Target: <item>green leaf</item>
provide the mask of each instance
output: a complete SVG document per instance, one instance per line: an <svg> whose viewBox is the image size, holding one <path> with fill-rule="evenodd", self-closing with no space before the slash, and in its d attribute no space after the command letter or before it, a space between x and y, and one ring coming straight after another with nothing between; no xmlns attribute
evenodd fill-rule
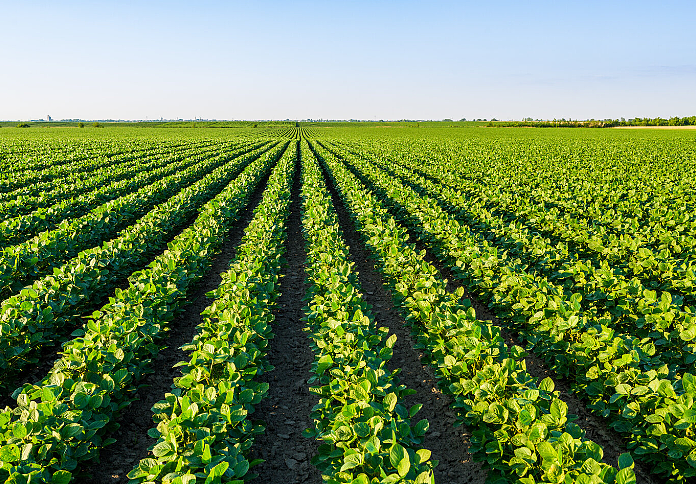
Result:
<svg viewBox="0 0 696 484"><path fill-rule="evenodd" d="M209 475L213 477L222 477L225 473L229 467L229 463L225 461L223 461L218 464L210 470L210 474Z"/></svg>
<svg viewBox="0 0 696 484"><path fill-rule="evenodd" d="M423 404L414 404L409 410L409 417L411 418L415 416L420 410L423 406Z"/></svg>
<svg viewBox="0 0 696 484"><path fill-rule="evenodd" d="M628 468L624 468L619 471L616 476L615 480L616 484L636 484L636 478L633 469Z"/></svg>
<svg viewBox="0 0 696 484"><path fill-rule="evenodd" d="M620 469L629 468L633 468L634 466L634 462L632 457L630 453L623 453L619 456L618 461L619 467Z"/></svg>
<svg viewBox="0 0 696 484"><path fill-rule="evenodd" d="M532 442L539 442L545 439L548 433L547 426L543 422L537 421L531 426L528 434L529 438Z"/></svg>
<svg viewBox="0 0 696 484"><path fill-rule="evenodd" d="M405 477L408 473L410 469L410 461L409 454L404 452L404 456L399 463L397 467L398 472L401 477Z"/></svg>
<svg viewBox="0 0 696 484"><path fill-rule="evenodd" d="M631 392L631 386L626 384L617 384L615 388L617 393L624 395L629 395Z"/></svg>
<svg viewBox="0 0 696 484"><path fill-rule="evenodd" d="M247 473L250 468L250 464L248 460L244 459L245 460L242 460L236 464L233 470L235 476L238 477L244 477Z"/></svg>
<svg viewBox="0 0 696 484"><path fill-rule="evenodd" d="M392 467L397 468L406 453L404 448L400 444L396 443L391 447L389 454L390 460Z"/></svg>
<svg viewBox="0 0 696 484"><path fill-rule="evenodd" d="M393 412L398 401L396 394L392 393L388 393L384 398L384 403L389 413Z"/></svg>
<svg viewBox="0 0 696 484"><path fill-rule="evenodd" d="M585 473L591 475L599 474L602 468L596 460L591 457L584 461L581 470Z"/></svg>
<svg viewBox="0 0 696 484"><path fill-rule="evenodd" d="M21 454L19 447L15 444L4 445L0 450L0 460L7 462L15 462L20 460Z"/></svg>
<svg viewBox="0 0 696 484"><path fill-rule="evenodd" d="M414 480L414 484L431 484L435 481L433 479L430 471L424 471L417 476L415 482Z"/></svg>
<svg viewBox="0 0 696 484"><path fill-rule="evenodd" d="M416 455L418 456L418 464L421 464L426 462L430 459L431 455L431 451L427 449L420 449L416 451Z"/></svg>
<svg viewBox="0 0 696 484"><path fill-rule="evenodd" d="M206 443L204 446L203 452L201 456L201 460L205 463L210 463L210 462L212 458L210 447L210 445Z"/></svg>
<svg viewBox="0 0 696 484"><path fill-rule="evenodd" d="M518 425L521 427L527 427L532 424L534 420L531 414L527 409L523 409L519 412L518 417Z"/></svg>
<svg viewBox="0 0 696 484"><path fill-rule="evenodd" d="M80 409L86 407L89 403L91 397L85 393L81 392L77 392L71 396L75 407L75 408Z"/></svg>
<svg viewBox="0 0 696 484"><path fill-rule="evenodd" d="M152 452L155 457L163 457L173 452L172 446L167 442L163 441L155 445Z"/></svg>
<svg viewBox="0 0 696 484"><path fill-rule="evenodd" d="M369 484L369 479L367 475L363 473L359 474L356 478L352 480L350 484Z"/></svg>
<svg viewBox="0 0 696 484"><path fill-rule="evenodd" d="M556 419L560 419L564 418L567 414L567 408L568 410L567 404L563 401L555 398L550 406L550 412Z"/></svg>
<svg viewBox="0 0 696 484"><path fill-rule="evenodd" d="M71 472L64 470L57 470L52 476L51 484L68 484L71 480L72 476Z"/></svg>
<svg viewBox="0 0 696 484"><path fill-rule="evenodd" d="M70 438L75 437L81 434L84 428L79 424L75 423L72 423L65 426L61 431L61 436L64 438Z"/></svg>
<svg viewBox="0 0 696 484"><path fill-rule="evenodd" d="M682 380L682 385L686 393L696 396L696 377L689 373L684 373Z"/></svg>
<svg viewBox="0 0 696 484"><path fill-rule="evenodd" d="M539 385L539 389L548 393L550 393L554 391L555 385L553 381L549 376L541 381Z"/></svg>
<svg viewBox="0 0 696 484"><path fill-rule="evenodd" d="M679 334L680 338L684 341L692 341L695 337L696 339L696 325L693 325L693 324L682 330Z"/></svg>
<svg viewBox="0 0 696 484"><path fill-rule="evenodd" d="M21 422L17 422L13 425L12 430L12 434L14 438L23 439L28 435L28 431L25 425Z"/></svg>
<svg viewBox="0 0 696 484"><path fill-rule="evenodd" d="M668 380L662 380L659 385L657 389L657 393L665 397L672 398L676 398L676 394L670 381Z"/></svg>
<svg viewBox="0 0 696 484"><path fill-rule="evenodd" d="M417 436L424 436L427 431L429 427L429 423L427 419L423 419L418 422L414 428L414 434Z"/></svg>
<svg viewBox="0 0 696 484"><path fill-rule="evenodd" d="M649 303L653 303L657 301L657 292L652 290L645 289L643 292L643 295L648 302Z"/></svg>
<svg viewBox="0 0 696 484"><path fill-rule="evenodd" d="M331 356L329 355L325 355L321 357L320 358L318 362L317 371L318 374L322 374L329 368L333 366L334 362Z"/></svg>
<svg viewBox="0 0 696 484"><path fill-rule="evenodd" d="M361 465L362 461L361 454L356 453L345 456L343 465L340 469L340 472L344 472L347 470L349 470Z"/></svg>
<svg viewBox="0 0 696 484"><path fill-rule="evenodd" d="M548 442L544 441L537 444L537 450L539 454L543 460L547 460L555 463L558 459L558 454L555 448Z"/></svg>

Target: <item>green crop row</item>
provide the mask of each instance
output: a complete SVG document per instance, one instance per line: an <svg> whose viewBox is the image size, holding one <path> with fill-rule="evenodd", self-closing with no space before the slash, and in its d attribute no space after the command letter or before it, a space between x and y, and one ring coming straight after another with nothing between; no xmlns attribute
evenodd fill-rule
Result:
<svg viewBox="0 0 696 484"><path fill-rule="evenodd" d="M165 201L185 187L211 172L219 166L229 161L229 153L206 159L210 155L189 157L180 162L170 161L166 166L148 171L130 181L128 190L120 197L102 204L81 217L61 222L56 229L45 231L25 242L3 249L0 253L0 298L5 299L14 292L22 288L25 284L46 274L66 260L76 256L81 251L90 248L114 237L117 233L141 217L156 205ZM249 147L233 154L238 156L254 149Z"/></svg>
<svg viewBox="0 0 696 484"><path fill-rule="evenodd" d="M170 162L184 160L195 155L195 151L181 153L172 160L165 154L157 157L154 161L145 165L144 169L139 176L111 183L105 178L106 185L81 197L67 199L45 208L38 209L28 214L7 219L0 223L0 247L4 247L24 241L36 234L52 229L60 222L82 216L97 206L140 188L153 181L152 175L153 168L158 165L163 165L164 170Z"/></svg>
<svg viewBox="0 0 696 484"><path fill-rule="evenodd" d="M305 436L324 440L312 462L322 471L324 481L330 484L349 483L355 484L434 483L429 450L421 448L422 438L428 427L427 419L412 425L410 421L422 406L404 407L403 398L414 392L398 383L397 372L389 372L385 366L392 356L396 335L388 336L388 328L377 328L373 317L361 296L358 279L348 259L348 250L342 237L335 212L318 167L305 142L302 151L302 190L303 210L302 223L306 241L307 260L306 271L310 287L307 296L306 320L315 353L314 375L308 383L316 385L310 389L321 397L313 409L314 428L306 431Z"/></svg>
<svg viewBox="0 0 696 484"><path fill-rule="evenodd" d="M114 164L118 164L123 161L141 158L143 154L141 150L133 152L125 151L115 155L105 156L99 152L96 157L86 158L57 166L44 166L8 174L0 179L0 193L18 195L22 189L32 185L40 185L44 188L51 186L56 182L61 183L66 180L75 180L86 179L93 174ZM148 153L157 156L171 152L173 147L167 144L163 146L152 146Z"/></svg>
<svg viewBox="0 0 696 484"><path fill-rule="evenodd" d="M412 165L454 176L461 181L470 179L472 188L484 187L490 196L514 197L523 207L529 203L574 218L587 227L587 234L597 242L614 238L627 248L636 243L659 251L666 249L676 255L694 246L696 231L694 180L696 173L693 144L683 140L635 139L631 140L583 139L571 143L559 136L549 140L507 139L479 144L466 139L465 146L448 141L410 143L410 150L384 143L372 146L378 151L407 152Z"/></svg>
<svg viewBox="0 0 696 484"><path fill-rule="evenodd" d="M643 238L627 234L600 236L592 231L585 219L574 218L560 212L554 207L548 208L529 199L504 192L490 192L472 183L466 183L452 174L433 176L432 166L409 166L408 162L394 163L394 157L373 157L408 179L415 190L425 190L442 205L451 207L451 212L479 233L496 234L496 243L515 255L519 255L536 270L543 271L556 283L565 285L566 290L574 291L573 285L582 285L595 301L612 306L615 299L611 293L629 290L642 293L642 289L668 291L681 297L674 299L677 310L683 303L694 305L696 301L693 290L696 283L696 260L683 254L674 257L666 247L655 251L647 246ZM690 216L687 211L680 216Z"/></svg>
<svg viewBox="0 0 696 484"><path fill-rule="evenodd" d="M120 138L107 140L91 138L73 139L61 136L50 139L45 138L38 140L25 139L12 141L8 139L0 140L0 163L4 179L23 172L35 172L43 170L55 170L65 166L70 166L69 173L80 166L75 164L87 159L94 160L105 158L116 158L120 155L130 153L144 153L161 148L174 149L203 144L198 140L189 140L177 139L159 140L147 137L135 138ZM208 139L204 144L211 144Z"/></svg>
<svg viewBox="0 0 696 484"><path fill-rule="evenodd" d="M393 210L398 218L411 227L417 235L471 287L490 298L495 309L521 330L535 351L548 362L557 373L575 380L574 390L590 402L590 408L610 419L611 426L629 438L629 448L637 459L648 463L655 473L678 480L696 475L696 441L691 439L694 424L690 422L694 395L693 378L688 372L680 379L670 372L650 341L619 334L602 323L591 320L581 311L579 294L566 299L562 291L545 281L538 281L507 261L506 256L474 237L466 228L437 210L433 203L386 176L381 176L378 183L399 207Z"/></svg>
<svg viewBox="0 0 696 484"><path fill-rule="evenodd" d="M98 190L104 197L108 191L118 187L117 182L128 179L150 170L168 163L177 162L191 155L196 156L225 149L235 149L239 144L231 144L208 147L196 146L189 149L173 149L161 157L152 158L150 153L131 152L121 161L114 161L98 171L89 173L74 180L70 177L64 178L51 189L37 194L33 196L17 194L10 199L0 204L0 221L27 214L38 209L44 209L70 198L84 197ZM109 184L109 190L105 190L105 184Z"/></svg>
<svg viewBox="0 0 696 484"><path fill-rule="evenodd" d="M408 169L432 178L442 189L453 188L462 191L463 199L490 211L489 217L498 217L509 223L527 227L529 231L548 237L557 250L569 251L586 265L594 260L606 261L614 272L639 277L649 289L666 290L682 293L688 304L696 304L693 294L696 262L696 219L693 213L696 202L691 194L676 190L682 195L675 199L678 207L665 208L662 204L665 193L674 198L673 187L647 197L633 186L603 210L591 211L555 201L559 193L571 193L574 198L578 196L577 186L550 189L536 188L530 191L527 181L514 187L500 186L485 178L464 176L454 163L414 163L411 153L405 154L389 149L389 144L383 144L372 151L381 153L377 156L389 158L393 167L395 159ZM653 206L646 227L634 212L648 212L644 206L647 202ZM519 181L519 169L525 170L525 164L510 162L507 169L514 165L514 178ZM615 191L594 189L591 196L597 197ZM619 205L631 208L627 213L616 214ZM547 261L543 254L539 254L541 261ZM552 257L551 262L560 263ZM692 201L685 200L687 194Z"/></svg>
<svg viewBox="0 0 696 484"><path fill-rule="evenodd" d="M642 285L640 281L624 277L620 270L603 264L601 269L595 269L590 262L575 263L574 277L579 281L566 281L562 285L549 267L550 261L559 258L558 253L542 238L512 224L508 225L491 216L487 210L474 207L462 194L442 189L447 198L447 205L458 207L467 205L467 209L451 210L459 216L454 216L438 207L440 201L436 192L440 187L431 187L426 191L421 185L429 186L427 181L401 183L398 178L412 179L405 173L394 178L392 170L386 170L383 162L375 162L381 169L376 168L354 156L347 155L353 163L359 163L361 171L375 184L385 181L398 191L403 184L405 197L415 200L417 195L427 201L428 217L442 218L445 224L455 226L457 231L469 231L482 242L494 244L496 248L504 249L508 264L519 268L539 283L547 284L569 299L576 293L582 295L580 302L583 313L589 320L598 321L615 330L640 339L643 345L653 344L659 354L659 360L653 361L653 366L658 367L664 362L677 372L694 372L696 359L696 317L690 307L680 309L679 298L665 291L660 295ZM541 256L546 270L530 270L528 266L536 256Z"/></svg>

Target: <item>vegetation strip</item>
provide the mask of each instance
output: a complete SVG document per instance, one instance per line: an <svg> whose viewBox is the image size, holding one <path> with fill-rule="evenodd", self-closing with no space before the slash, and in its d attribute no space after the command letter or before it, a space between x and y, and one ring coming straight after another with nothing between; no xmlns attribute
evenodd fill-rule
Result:
<svg viewBox="0 0 696 484"><path fill-rule="evenodd" d="M693 310L683 306L695 304L696 298L693 291L696 280L692 265L687 259L673 257L664 250L652 250L642 245L640 237L616 236L605 239L589 233L587 222L560 216L557 210L538 205L525 198L504 193L491 196L476 188L472 190L462 190L431 181L430 177L418 175L416 171L428 171L426 167L401 166L391 160L368 158L366 153L358 156L377 165L400 178L413 189L432 198L459 221L516 257L536 273L545 274L551 282L560 286L569 297L576 291L588 294L581 303L599 314L597 318L609 317L614 325L624 331L645 329L646 334L654 329L647 325L655 314L670 313L675 320L668 328L659 328L669 336L672 327L685 324L685 318L693 315ZM662 298L658 291L670 300L668 307L658 311Z"/></svg>
<svg viewBox="0 0 696 484"><path fill-rule="evenodd" d="M665 364L669 365L670 373L681 377L682 372L693 372L696 367L696 320L690 308L683 312L674 304L670 293L663 293L659 299L656 293L645 288L637 281L625 282L623 290L613 291L606 286L611 286L614 275L605 270L595 276L607 293L603 297L595 297L595 293L586 294L572 291L551 281L545 275L524 269L528 261L511 258L507 250L501 259L524 279L529 280L535 285L544 286L565 300L578 302L581 316L592 324L600 323L616 331L618 336L629 341L639 339L642 352L654 358L644 362L644 369L656 369ZM444 233L445 243L451 244L454 239L473 239L498 254L497 247L490 245L483 235L472 232L471 227L460 223L437 206L437 202L429 198L428 194L403 185L389 174L361 162L354 157L350 157L350 163L357 164L353 169L366 181L382 192L392 205L402 216L411 217L411 222L424 236L432 226L425 221L437 220L455 236ZM605 309L601 299L612 300ZM521 240L514 243L518 246L529 241ZM580 292L583 287L576 287Z"/></svg>
<svg viewBox="0 0 696 484"><path fill-rule="evenodd" d="M475 240L465 227L443 217L433 216L433 206L420 196L408 195L408 190L393 184L389 197L396 197L400 215L470 287L474 287L488 298L493 306L521 333L556 372L575 381L574 391L588 401L592 410L609 419L611 427L628 437L630 449L635 457L650 466L653 473L678 480L696 475L696 442L692 439L694 424L691 420L696 392L696 380L690 372L675 375L675 370L693 367L690 358L680 361L668 351L657 352L653 341L616 332L603 321L595 321L581 310L579 293L567 299L562 291L546 281L538 281L508 263L504 255ZM662 301L660 310L667 310L668 301ZM665 364L663 358L672 364L670 368ZM680 341L678 334L672 340Z"/></svg>
<svg viewBox="0 0 696 484"><path fill-rule="evenodd" d="M144 170L133 178L111 183L94 191L77 198L70 198L45 208L41 208L30 213L5 220L0 225L0 247L4 247L24 241L38 233L52 229L61 222L85 215L92 209L104 203L143 187L168 173L168 162L158 172L147 165ZM186 162L195 153L186 152L168 160L169 163L180 161ZM159 165L163 162L160 156Z"/></svg>
<svg viewBox="0 0 696 484"><path fill-rule="evenodd" d="M41 192L34 196L18 194L10 199L0 203L0 220L4 221L10 218L23 215L55 205L69 198L80 198L99 191L105 193L105 184L112 185L111 189L118 188L118 182L169 163L184 159L186 154L201 154L205 152L212 152L233 147L231 142L227 147L221 144L214 147L196 145L186 149L174 149L160 156L153 156L149 153L132 152L127 155L122 162L115 160L95 173L84 174L80 171L75 175L82 175L73 181L72 177L61 178L61 183L56 183L52 189L45 192Z"/></svg>
<svg viewBox="0 0 696 484"><path fill-rule="evenodd" d="M181 163L171 163L162 169L149 171L146 183L155 182L137 189L142 183L132 186L137 190L105 203L79 218L64 221L54 230L46 231L23 243L3 249L0 253L0 298L4 299L20 289L28 282L44 275L70 258L74 257L81 251L92 247L111 238L134 221L141 217L156 205L165 201L183 188L208 174L218 167L229 162L230 157L228 153L215 155L211 160L189 159Z"/></svg>

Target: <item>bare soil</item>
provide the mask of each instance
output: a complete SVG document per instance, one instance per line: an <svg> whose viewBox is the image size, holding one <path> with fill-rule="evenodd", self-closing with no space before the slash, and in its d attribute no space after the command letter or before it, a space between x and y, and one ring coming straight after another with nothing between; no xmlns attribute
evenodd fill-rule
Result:
<svg viewBox="0 0 696 484"><path fill-rule="evenodd" d="M295 174L288 222L284 273L281 278L280 289L281 295L278 299L273 326L274 337L270 342L268 351L269 361L275 368L258 379L269 383L269 391L266 398L257 405L253 416L266 422L266 432L257 437L250 454L250 459L260 458L266 461L251 470L259 475L253 482L258 483L309 483L318 484L322 482L321 474L309 461L317 453L318 442L302 436L302 430L312 427L311 409L318 401L317 396L310 393L307 381L312 376L311 367L314 357L302 320L304 304L303 299L308 287L305 281L305 265L306 255L301 227L300 177L298 168Z"/></svg>

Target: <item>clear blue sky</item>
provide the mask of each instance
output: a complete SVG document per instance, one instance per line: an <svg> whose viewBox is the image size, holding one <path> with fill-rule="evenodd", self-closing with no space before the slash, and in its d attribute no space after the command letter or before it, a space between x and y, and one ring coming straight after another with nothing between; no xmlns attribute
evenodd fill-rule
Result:
<svg viewBox="0 0 696 484"><path fill-rule="evenodd" d="M696 1L402 1L185 1L0 1L0 30L3 36L0 59L0 119L65 118L144 118L290 119L315 118L334 119L551 118L661 117L696 115Z"/></svg>

